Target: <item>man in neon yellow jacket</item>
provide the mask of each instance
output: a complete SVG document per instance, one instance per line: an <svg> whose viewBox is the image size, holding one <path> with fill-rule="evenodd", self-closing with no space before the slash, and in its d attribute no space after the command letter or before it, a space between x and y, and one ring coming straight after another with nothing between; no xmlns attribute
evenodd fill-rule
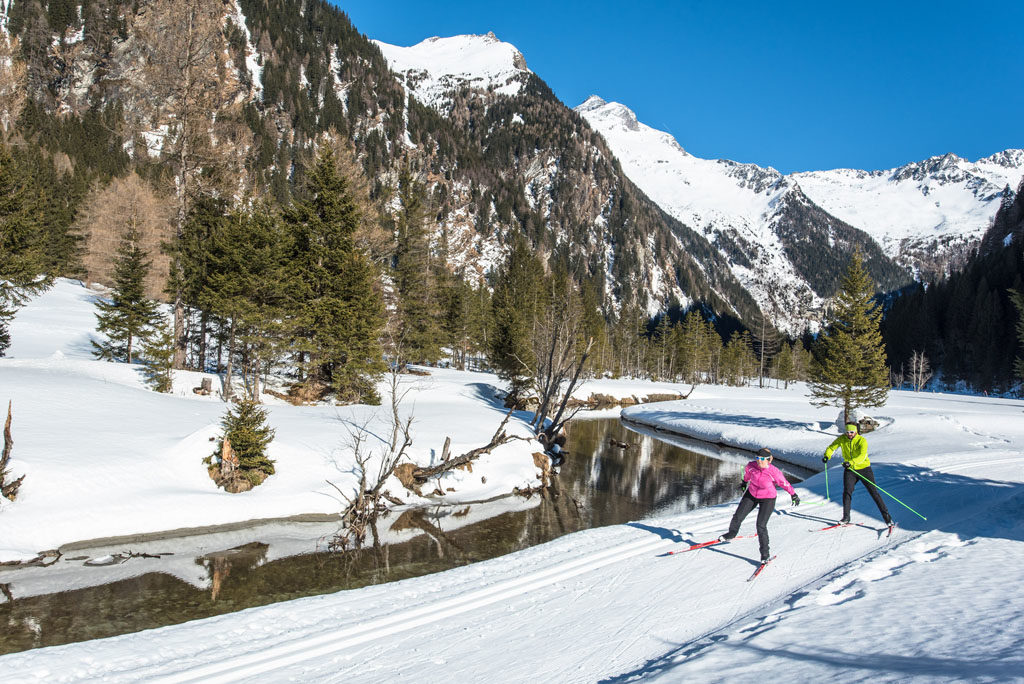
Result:
<svg viewBox="0 0 1024 684"><path fill-rule="evenodd" d="M822 462L826 464L836 450L840 448L843 459L844 475L843 506L843 516L840 522L845 524L850 522L852 495L858 480L863 480L864 484L879 510L885 523L891 526L893 521L877 488L870 464L866 439L858 433L858 425L851 423L845 426L845 433L836 438L825 450Z"/></svg>

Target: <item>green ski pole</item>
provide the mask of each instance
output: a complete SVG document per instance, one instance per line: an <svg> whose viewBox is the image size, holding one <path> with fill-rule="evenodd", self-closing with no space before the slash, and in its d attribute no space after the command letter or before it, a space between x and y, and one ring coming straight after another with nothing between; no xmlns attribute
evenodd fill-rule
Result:
<svg viewBox="0 0 1024 684"><path fill-rule="evenodd" d="M825 473L826 495L826 501L830 501L828 481L828 460L825 463Z"/></svg>
<svg viewBox="0 0 1024 684"><path fill-rule="evenodd" d="M877 485L876 483L872 482L863 476L851 467L850 470L852 471L869 485L872 485L909 510L920 517L924 520L927 520L927 518L888 492Z"/></svg>

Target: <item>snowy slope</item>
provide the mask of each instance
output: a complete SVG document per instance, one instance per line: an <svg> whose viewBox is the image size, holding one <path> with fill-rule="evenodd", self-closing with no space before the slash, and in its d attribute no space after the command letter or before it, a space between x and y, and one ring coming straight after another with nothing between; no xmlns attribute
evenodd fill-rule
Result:
<svg viewBox="0 0 1024 684"><path fill-rule="evenodd" d="M735 503L572 534L528 550L434 575L291 601L134 634L0 656L3 682L200 682L561 681L860 681L883 682L1023 681L1024 594L1016 590L1024 580L1024 400L893 391L887 405L873 412L882 427L868 436L874 470L899 527L892 538L862 526L819 531L840 514L838 466L797 486L803 502L794 509L783 496L769 526L775 560L755 582L746 582L758 557L752 538L680 555L664 554L723 532ZM125 532L148 530L154 519L175 520L201 505L219 515L227 509L217 499L244 502L248 495L223 495L190 483L198 450L188 438L209 428L217 401L148 393L131 379L132 368L88 360L80 354L91 294L64 280L18 315L13 331L20 358L0 360L0 393L15 398L14 468L27 473L25 497L0 507L0 541L26 525L38 543L65 536L77 516ZM819 468L821 452L835 434L835 410L810 408L803 385L786 390L700 386L687 401L635 406L626 411L629 420L745 449L769 445L780 458ZM465 438L495 410L476 376L436 375L431 391L417 395L417 436L432 444L446 431ZM288 448L327 451L334 442L318 410L273 405L272 415ZM127 464L121 441L146 462L126 489L109 490L91 471ZM879 528L878 512L862 487L854 493L854 521ZM27 596L57 581L34 569ZM55 330L52 343L29 346L38 325ZM292 460L286 451L275 452L282 470L313 465ZM161 570L204 581L171 561ZM615 381L596 381L595 391L614 392ZM1 577L16 597L22 587ZM47 493L46 488L61 488L64 500ZM642 395L644 383L633 383L630 391Z"/></svg>
<svg viewBox="0 0 1024 684"><path fill-rule="evenodd" d="M55 287L18 312L11 326L12 344L7 358L0 358L0 402L12 402L12 476L26 475L15 503L0 498L0 562L27 558L70 542L135 533L148 533L312 513L337 514L342 505L336 486L347 492L356 484L350 434L360 425L376 435L388 435L387 411L367 406L293 406L264 394L275 438L267 450L278 471L262 485L244 494L229 494L215 487L201 461L212 452L226 406L217 396L198 396L190 390L200 385L203 374L178 372L173 395L155 393L145 386L140 366L93 361L89 342L95 322L94 293L75 281L59 280ZM403 376L401 390L409 393L399 410L420 425L409 455L414 462L430 464L450 434L453 456L488 443L506 411L494 397L499 381L493 375L438 369L428 377ZM460 470L451 473L450 496L476 500L510 493L512 488L537 484L532 452L541 449L534 441L515 441L482 457L476 476ZM420 500L392 479L389 489L408 503ZM524 419L511 420L510 434L531 435ZM370 439L365 451L380 456L379 440ZM391 391L384 381L379 388L386 405ZM209 376L217 389L221 378ZM469 423L451 420L460 415Z"/></svg>

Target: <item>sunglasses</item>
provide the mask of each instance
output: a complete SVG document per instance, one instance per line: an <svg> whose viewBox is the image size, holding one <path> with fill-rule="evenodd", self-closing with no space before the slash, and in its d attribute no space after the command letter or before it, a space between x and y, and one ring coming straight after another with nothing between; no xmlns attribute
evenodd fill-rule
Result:
<svg viewBox="0 0 1024 684"><path fill-rule="evenodd" d="M758 455L757 460L762 461L767 461L771 459L771 457L763 456L759 456Z"/></svg>

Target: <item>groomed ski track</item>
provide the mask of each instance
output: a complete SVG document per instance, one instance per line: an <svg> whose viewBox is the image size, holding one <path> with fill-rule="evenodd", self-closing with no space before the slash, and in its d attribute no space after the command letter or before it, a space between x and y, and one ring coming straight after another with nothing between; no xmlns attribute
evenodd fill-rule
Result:
<svg viewBox="0 0 1024 684"><path fill-rule="evenodd" d="M763 625L767 616L784 613L800 595L835 592L847 576L875 565L889 568L920 561L920 539L939 531L947 539L959 523L1019 493L1019 485L992 488L991 484L1020 484L1022 455L1011 449L939 455L910 464L891 464L875 468L881 484L897 497L946 502L941 510L929 509L927 523L893 503L890 507L900 522L891 539L856 525L819 535L808 528L839 519L841 510L833 487L831 503L809 505L823 500L824 482L819 475L798 488L805 505L791 507L781 503L769 526L774 560L770 571L753 583L745 581L757 564L757 539L743 539L670 557L663 554L679 542L693 543L722 533L735 502L678 516L585 531L510 555L433 576L283 603L202 621L198 640L195 624L187 632L174 626L99 641L14 654L1 661L15 681L69 681L257 682L298 680L340 682L408 681L425 682L475 681L486 674L499 681L594 682L596 670L608 681L629 681L731 640L744 639L744 625ZM870 498L860 489L855 495L854 518L881 526ZM547 645L527 652L514 643L495 649L494 640L522 634L521 643ZM985 468L985 486L970 486L970 470ZM645 591L646 601L635 601L637 584ZM143 666L137 656L124 657L125 652L148 654ZM751 517L741 531L752 531Z"/></svg>

